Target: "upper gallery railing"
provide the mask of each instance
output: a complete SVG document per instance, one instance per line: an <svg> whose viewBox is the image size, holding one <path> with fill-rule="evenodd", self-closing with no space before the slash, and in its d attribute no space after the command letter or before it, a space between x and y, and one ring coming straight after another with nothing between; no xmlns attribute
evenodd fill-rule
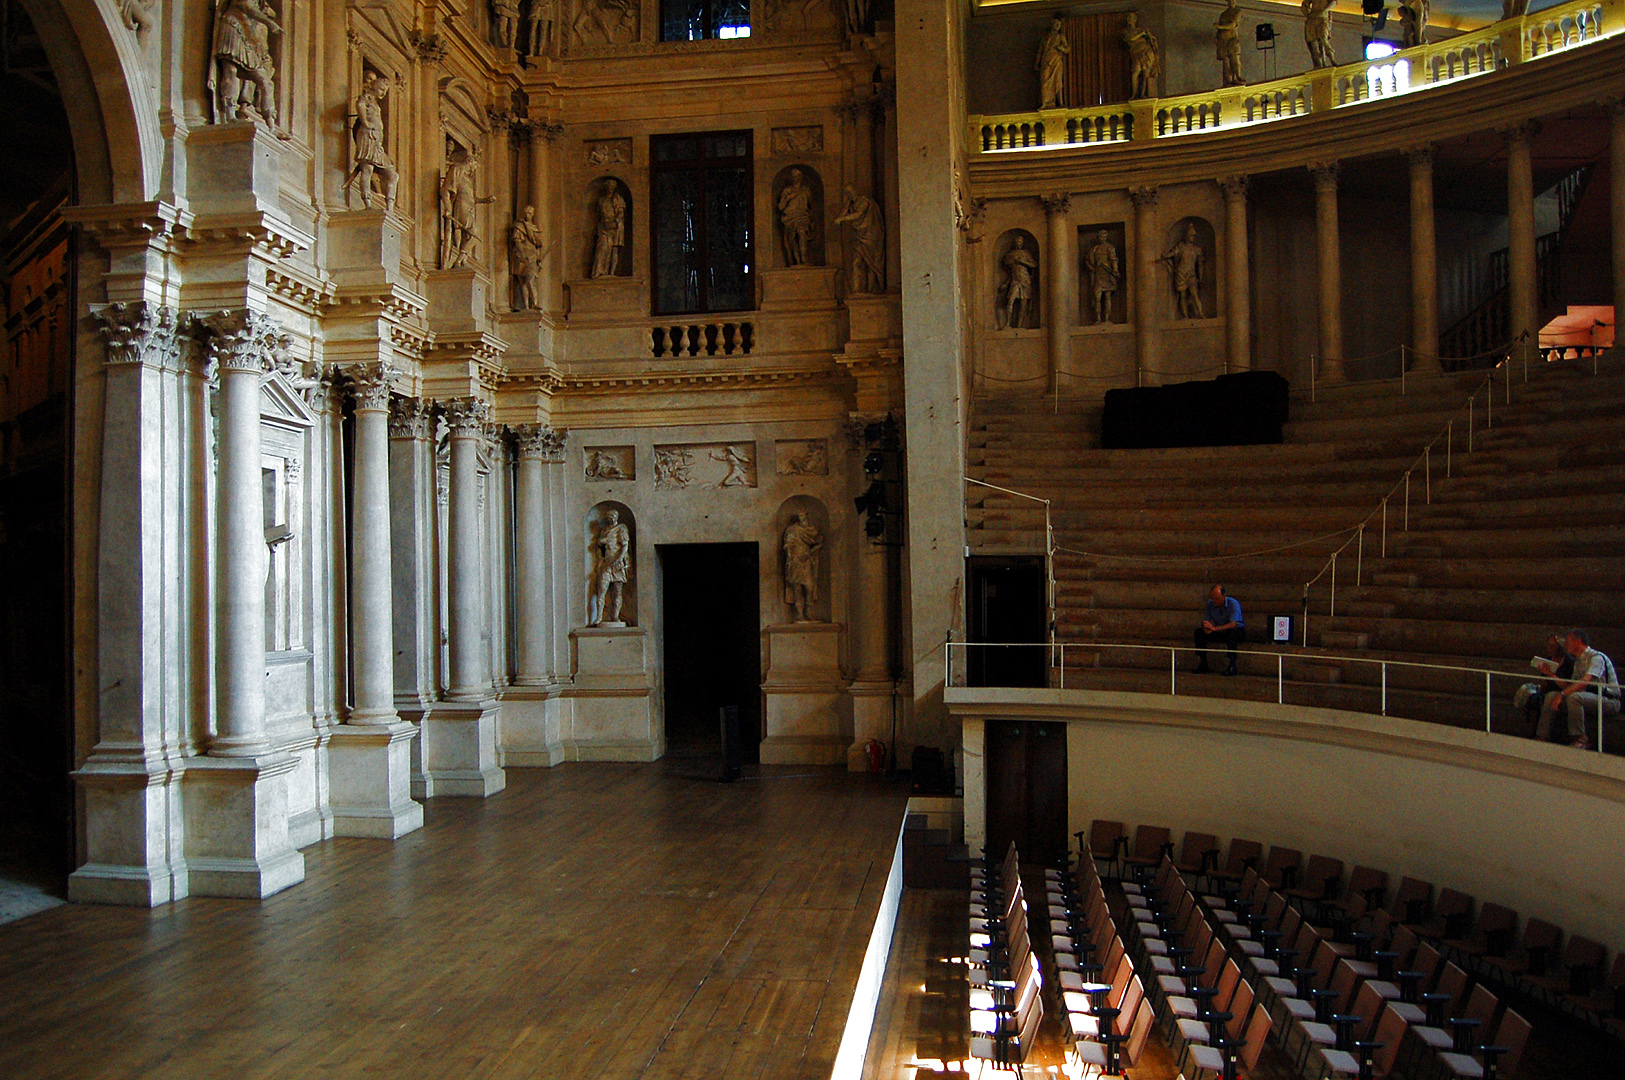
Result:
<svg viewBox="0 0 1625 1080"><path fill-rule="evenodd" d="M1309 71L1273 81L1169 98L1147 99L1088 108L1042 110L1028 113L969 117L971 153L1033 150L1068 146L1148 140L1197 131L1223 130L1388 98L1471 77L1599 40L1625 30L1625 0L1573 0L1533 14L1508 20L1434 44L1407 49L1386 58Z"/></svg>

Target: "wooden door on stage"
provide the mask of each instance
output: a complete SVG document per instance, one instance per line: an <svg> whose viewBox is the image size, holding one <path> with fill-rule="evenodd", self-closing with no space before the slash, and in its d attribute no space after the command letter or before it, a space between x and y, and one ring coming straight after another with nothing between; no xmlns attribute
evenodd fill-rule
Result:
<svg viewBox="0 0 1625 1080"><path fill-rule="evenodd" d="M985 732L986 817L989 854L1000 860L1013 839L1023 862L1061 863L1067 857L1067 778L1066 723L989 720Z"/></svg>

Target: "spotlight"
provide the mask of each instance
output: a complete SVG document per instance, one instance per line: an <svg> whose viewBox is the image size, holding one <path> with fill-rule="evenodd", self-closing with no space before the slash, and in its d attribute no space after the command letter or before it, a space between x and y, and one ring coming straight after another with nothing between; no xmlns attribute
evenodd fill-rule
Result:
<svg viewBox="0 0 1625 1080"><path fill-rule="evenodd" d="M878 480L871 483L867 490L862 494L854 498L854 505L859 514L873 514L884 513L887 509L887 497L884 483Z"/></svg>
<svg viewBox="0 0 1625 1080"><path fill-rule="evenodd" d="M873 539L882 537L886 530L886 520L884 514L879 511L875 511L866 518L864 528L866 536Z"/></svg>
<svg viewBox="0 0 1625 1080"><path fill-rule="evenodd" d="M871 451L866 457L863 463L863 470L866 475L873 476L880 473L884 467L884 455L878 451Z"/></svg>

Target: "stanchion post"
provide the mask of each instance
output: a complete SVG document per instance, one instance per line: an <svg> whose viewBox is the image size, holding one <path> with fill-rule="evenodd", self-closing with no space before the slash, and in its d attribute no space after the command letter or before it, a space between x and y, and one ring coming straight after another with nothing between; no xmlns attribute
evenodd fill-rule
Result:
<svg viewBox="0 0 1625 1080"><path fill-rule="evenodd" d="M1284 659L1282 655L1277 653L1278 668L1277 675L1278 704L1284 704Z"/></svg>
<svg viewBox="0 0 1625 1080"><path fill-rule="evenodd" d="M1177 662L1177 649L1170 648L1170 696L1177 696L1176 684Z"/></svg>
<svg viewBox="0 0 1625 1080"><path fill-rule="evenodd" d="M1381 696L1380 711L1381 715L1386 715L1387 684L1387 665L1385 661L1380 665L1381 673Z"/></svg>
<svg viewBox="0 0 1625 1080"><path fill-rule="evenodd" d="M1487 669L1484 673L1485 689L1485 715L1486 733L1492 733L1492 721L1491 674Z"/></svg>

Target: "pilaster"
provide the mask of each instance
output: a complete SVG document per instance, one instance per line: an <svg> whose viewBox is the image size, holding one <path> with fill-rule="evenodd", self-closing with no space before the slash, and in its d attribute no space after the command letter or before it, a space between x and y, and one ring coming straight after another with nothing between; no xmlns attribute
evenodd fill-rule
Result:
<svg viewBox="0 0 1625 1080"><path fill-rule="evenodd" d="M1341 298L1341 260L1338 212L1338 162L1327 162L1309 166L1313 175L1316 198L1320 380L1328 382L1344 381Z"/></svg>

